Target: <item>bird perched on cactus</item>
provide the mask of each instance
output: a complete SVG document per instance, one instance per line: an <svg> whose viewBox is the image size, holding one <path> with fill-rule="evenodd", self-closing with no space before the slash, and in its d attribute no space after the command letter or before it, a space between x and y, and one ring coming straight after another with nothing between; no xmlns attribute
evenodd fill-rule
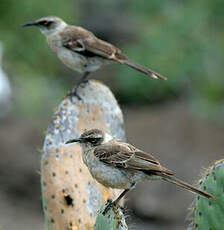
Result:
<svg viewBox="0 0 224 230"><path fill-rule="evenodd" d="M122 54L121 50L113 45L98 38L91 32L81 27L69 25L61 19L57 17L53 16L47 16L25 24L22 26L35 26L39 28L42 33L46 36L48 44L52 50L56 53L59 59L67 66L73 70L79 72L83 75L78 84L77 87L84 81L91 72L95 71L104 65L112 62L126 65L151 77L156 79L160 78L161 79L166 80L167 78L155 72L132 61L126 56ZM76 89L73 93L77 94Z"/></svg>
<svg viewBox="0 0 224 230"><path fill-rule="evenodd" d="M84 162L87 166L92 176L100 183L107 187L114 188L125 189L116 200L111 203L105 211L106 212L111 205L117 204L120 199L140 181L153 180L165 180L192 192L208 198L214 198L214 196L204 191L198 189L180 180L173 176L174 173L170 170L162 166L156 158L151 154L144 152L141 150L128 143L121 141L98 129L90 129L92 130L85 131L79 138L70 140L66 142L68 144L78 142L82 148L82 157Z"/></svg>

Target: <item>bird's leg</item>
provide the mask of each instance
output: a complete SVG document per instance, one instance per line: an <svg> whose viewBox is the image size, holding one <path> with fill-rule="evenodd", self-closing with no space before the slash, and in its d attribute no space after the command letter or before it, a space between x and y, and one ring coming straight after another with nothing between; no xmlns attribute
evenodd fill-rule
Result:
<svg viewBox="0 0 224 230"><path fill-rule="evenodd" d="M83 83L87 82L87 78L90 73L91 72L85 72L81 78L79 80L75 89L79 88L79 86Z"/></svg>
<svg viewBox="0 0 224 230"><path fill-rule="evenodd" d="M130 191L130 189L125 189L119 196L117 199L112 202L113 201L109 200L108 203L105 208L102 214L105 215L111 207L116 206L121 199L126 195L126 193Z"/></svg>
<svg viewBox="0 0 224 230"><path fill-rule="evenodd" d="M78 91L79 86L83 83L87 81L87 78L90 73L91 72L85 72L81 78L79 80L76 86L71 92L66 95L69 96L71 99L72 101L72 97L75 96L80 100L81 100L81 97L79 96L77 91Z"/></svg>

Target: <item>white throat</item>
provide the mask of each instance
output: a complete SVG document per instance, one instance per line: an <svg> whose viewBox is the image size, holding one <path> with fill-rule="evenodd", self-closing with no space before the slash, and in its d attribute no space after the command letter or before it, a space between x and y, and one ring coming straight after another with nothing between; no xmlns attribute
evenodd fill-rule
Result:
<svg viewBox="0 0 224 230"><path fill-rule="evenodd" d="M105 133L103 143L106 143L112 140L114 138L112 136L107 133Z"/></svg>

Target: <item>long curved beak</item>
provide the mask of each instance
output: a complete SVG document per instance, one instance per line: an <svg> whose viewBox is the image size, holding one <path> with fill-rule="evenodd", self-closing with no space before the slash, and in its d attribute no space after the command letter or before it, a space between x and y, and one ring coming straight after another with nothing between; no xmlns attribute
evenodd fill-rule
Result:
<svg viewBox="0 0 224 230"><path fill-rule="evenodd" d="M28 22L20 26L23 26L21 27L32 26L38 26L39 25L38 22L34 21L30 21L32 22Z"/></svg>
<svg viewBox="0 0 224 230"><path fill-rule="evenodd" d="M76 138L78 139L72 139L66 142L65 144L71 144L69 143L80 142L78 143L82 142L82 139L80 138Z"/></svg>

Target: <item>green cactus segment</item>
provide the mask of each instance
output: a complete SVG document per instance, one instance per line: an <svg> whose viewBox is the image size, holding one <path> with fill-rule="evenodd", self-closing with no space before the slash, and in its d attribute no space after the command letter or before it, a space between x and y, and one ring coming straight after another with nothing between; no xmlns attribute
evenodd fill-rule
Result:
<svg viewBox="0 0 224 230"><path fill-rule="evenodd" d="M200 185L200 189L204 190L209 193L215 196L217 199L209 199L199 196L197 196L194 202L193 207L193 217L190 229L205 230L205 229L210 230L224 230L224 160L220 160L213 165L207 172L206 176L201 180Z"/></svg>
<svg viewBox="0 0 224 230"><path fill-rule="evenodd" d="M106 206L106 204L101 207L101 208L96 219L95 225L94 226L94 230L129 230L125 221L125 217L121 210L121 208L116 206L109 209L107 213L104 215L102 214Z"/></svg>

